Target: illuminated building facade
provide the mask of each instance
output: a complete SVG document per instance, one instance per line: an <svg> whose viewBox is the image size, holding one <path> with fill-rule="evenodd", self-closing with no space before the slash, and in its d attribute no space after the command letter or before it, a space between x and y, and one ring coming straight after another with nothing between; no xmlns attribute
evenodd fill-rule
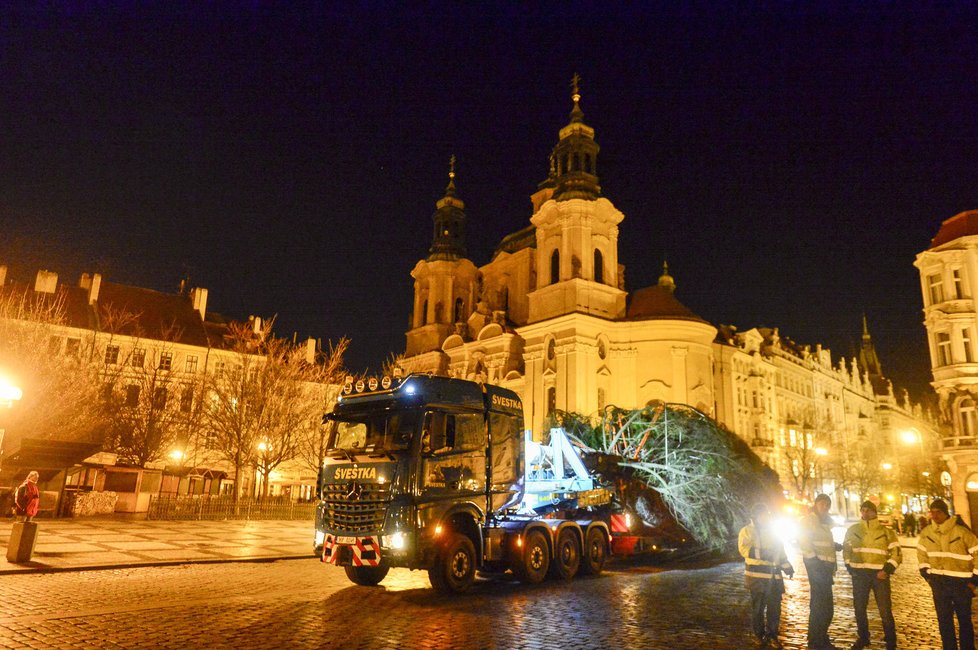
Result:
<svg viewBox="0 0 978 650"><path fill-rule="evenodd" d="M975 288L978 281L978 209L960 213L944 221L928 249L918 254L914 264L919 271L923 301L924 324L927 330L933 378L932 384L939 397L941 417L947 428L947 433L942 440L942 450L951 475L951 488L955 510L974 525L978 522L978 421L976 417L976 401L978 397L978 351L975 338L978 331L978 314L975 301Z"/></svg>
<svg viewBox="0 0 978 650"><path fill-rule="evenodd" d="M657 284L630 292L625 290L624 269L618 258L619 229L625 217L601 191L597 170L599 148L580 108L580 96L575 90L569 124L561 129L550 157L549 174L531 197L530 225L503 238L487 264L478 266L465 256L466 216L452 170L445 196L435 205L433 242L428 256L413 267L414 301L402 365L404 369L499 383L522 394L527 424L540 439L545 417L555 409L595 416L607 405L635 408L657 401L689 404L733 430L781 474L785 489L802 497L821 487L838 492L840 502L859 498L842 468L850 449L863 445L877 448L879 458L893 456L892 468L905 450L896 442L905 431L919 431L921 440L933 438L933 428L924 412L904 395L898 398L882 375L867 331L860 359L833 363L829 349L796 346L773 329L757 328L741 332L705 321L676 299L676 283L665 266ZM809 478L792 487L791 473ZM879 476L874 491L887 481Z"/></svg>

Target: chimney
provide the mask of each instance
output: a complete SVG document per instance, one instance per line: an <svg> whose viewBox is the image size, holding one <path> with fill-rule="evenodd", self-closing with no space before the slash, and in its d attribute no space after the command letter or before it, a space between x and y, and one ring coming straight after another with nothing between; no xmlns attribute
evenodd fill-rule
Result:
<svg viewBox="0 0 978 650"><path fill-rule="evenodd" d="M308 337L305 343L305 358L308 363L313 364L315 361L317 344L316 340L311 337Z"/></svg>
<svg viewBox="0 0 978 650"><path fill-rule="evenodd" d="M4 286L6 282L6 277L7 269L6 265L0 265L0 287Z"/></svg>
<svg viewBox="0 0 978 650"><path fill-rule="evenodd" d="M98 300L101 282L101 275L97 273L92 275L88 301L89 305L95 304Z"/></svg>
<svg viewBox="0 0 978 650"><path fill-rule="evenodd" d="M192 289L191 296L193 308L200 313L202 320L206 320L206 308L208 292L207 288L198 288L200 287Z"/></svg>
<svg viewBox="0 0 978 650"><path fill-rule="evenodd" d="M37 274L35 285L35 292L53 294L56 292L58 276L59 274L45 270L39 270Z"/></svg>

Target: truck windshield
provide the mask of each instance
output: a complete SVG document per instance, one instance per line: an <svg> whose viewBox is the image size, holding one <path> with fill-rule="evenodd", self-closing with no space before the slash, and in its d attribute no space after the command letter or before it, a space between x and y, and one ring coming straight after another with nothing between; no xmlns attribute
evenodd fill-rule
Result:
<svg viewBox="0 0 978 650"><path fill-rule="evenodd" d="M329 450L354 451L371 452L405 450L409 447L417 427L418 410L409 411L392 411L334 414L328 417L334 424L334 429L329 442Z"/></svg>

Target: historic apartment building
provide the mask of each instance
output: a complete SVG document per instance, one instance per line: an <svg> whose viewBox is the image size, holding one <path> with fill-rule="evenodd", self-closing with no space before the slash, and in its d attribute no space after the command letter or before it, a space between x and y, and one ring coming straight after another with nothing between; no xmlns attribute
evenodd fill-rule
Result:
<svg viewBox="0 0 978 650"><path fill-rule="evenodd" d="M125 391L126 406L137 407L145 398L139 391L156 390L153 400L164 399L163 408L189 412L194 398L193 388L205 373L218 373L241 363L240 353L230 349L228 320L208 308L208 289L195 288L172 294L108 281L99 274L83 274L76 285L60 284L56 272L38 271L33 285L19 285L7 279L7 268L0 265L0 287L32 300L44 296L60 305L60 322L50 326L49 354L83 356L98 360L105 374L118 373ZM235 478L233 466L200 438L189 433L168 449L165 459L139 467L124 466L113 452L100 450L98 444L82 445L39 439L35 441L8 436L3 442L3 470L7 484L13 473L40 470L43 489L54 492L116 492L115 512L145 512L152 494L220 494L232 489L237 479L247 494L257 480L252 471ZM285 463L270 475L271 494L291 493L293 497L311 498L317 475L299 463ZM148 369L164 372L166 379L150 388L138 378ZM251 317L249 323L257 335L262 328L261 318ZM305 347L310 361L315 353L315 341L310 339Z"/></svg>
<svg viewBox="0 0 978 650"><path fill-rule="evenodd" d="M872 447L880 458L878 464L896 472L907 451L901 440L916 431L920 450L936 437L934 425L923 411L884 378L867 330L859 359L833 360L829 349L796 345L772 328L737 329L712 325L676 299L676 283L665 268L656 285L627 292L617 246L624 215L601 192L597 170L599 147L580 107L580 96L575 90L569 124L561 129L549 159L549 174L531 197L532 209L528 226L503 238L489 262L479 267L465 255L466 213L451 170L445 196L435 204L433 241L428 256L413 267L414 300L402 366L407 371L421 371L499 383L523 395L527 425L540 438L545 415L556 409L594 415L608 405L639 407L658 400L692 405L734 431L780 474L787 492L810 494L813 488L837 489L839 504L861 498L847 489L842 468L858 447ZM793 487L792 475L808 475L803 489Z"/></svg>
<svg viewBox="0 0 978 650"><path fill-rule="evenodd" d="M975 525L978 521L978 421L976 417L976 401L978 393L978 351L975 346L978 329L978 313L975 301L975 288L978 281L978 209L960 213L944 221L928 249L918 254L914 263L919 271L923 301L924 324L927 330L934 388L938 392L941 417L947 425L947 433L942 440L942 451L951 475L951 486L955 510Z"/></svg>

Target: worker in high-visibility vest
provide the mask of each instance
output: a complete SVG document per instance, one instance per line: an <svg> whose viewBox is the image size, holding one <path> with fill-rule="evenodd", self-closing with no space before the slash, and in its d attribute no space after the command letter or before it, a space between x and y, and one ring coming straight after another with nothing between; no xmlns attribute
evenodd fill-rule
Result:
<svg viewBox="0 0 978 650"><path fill-rule="evenodd" d="M950 517L947 502L937 498L930 506L931 523L921 531L918 540L917 554L920 574L926 579L932 591L943 648L958 650L954 621L956 615L960 632L960 650L974 650L974 630L972 620L972 601L978 581L978 537L956 517Z"/></svg>
<svg viewBox="0 0 978 650"><path fill-rule="evenodd" d="M782 572L791 577L795 571L787 559L783 543L773 530L770 512L765 504L756 504L751 511L751 522L740 530L738 542L739 551L745 560L745 580L751 599L751 622L753 631L761 645L771 648L782 648L778 633L781 611L781 601L784 590Z"/></svg>
<svg viewBox="0 0 978 650"><path fill-rule="evenodd" d="M819 494L815 499L811 513L800 521L799 545L808 576L810 591L810 610L808 628L808 648L812 650L826 650L834 647L828 635L828 631L834 614L832 587L837 566L837 551L842 550L842 545L834 541L832 530L832 521L829 515L831 500L827 494Z"/></svg>
<svg viewBox="0 0 978 650"><path fill-rule="evenodd" d="M896 633L892 607L890 578L902 560L900 545L895 532L878 521L876 504L867 500L860 507L861 521L848 528L843 545L843 555L846 567L852 577L853 591L853 603L857 627L858 637L850 650L859 650L870 646L870 641L867 610L870 592L874 593L882 623L886 648L892 650L896 649Z"/></svg>

